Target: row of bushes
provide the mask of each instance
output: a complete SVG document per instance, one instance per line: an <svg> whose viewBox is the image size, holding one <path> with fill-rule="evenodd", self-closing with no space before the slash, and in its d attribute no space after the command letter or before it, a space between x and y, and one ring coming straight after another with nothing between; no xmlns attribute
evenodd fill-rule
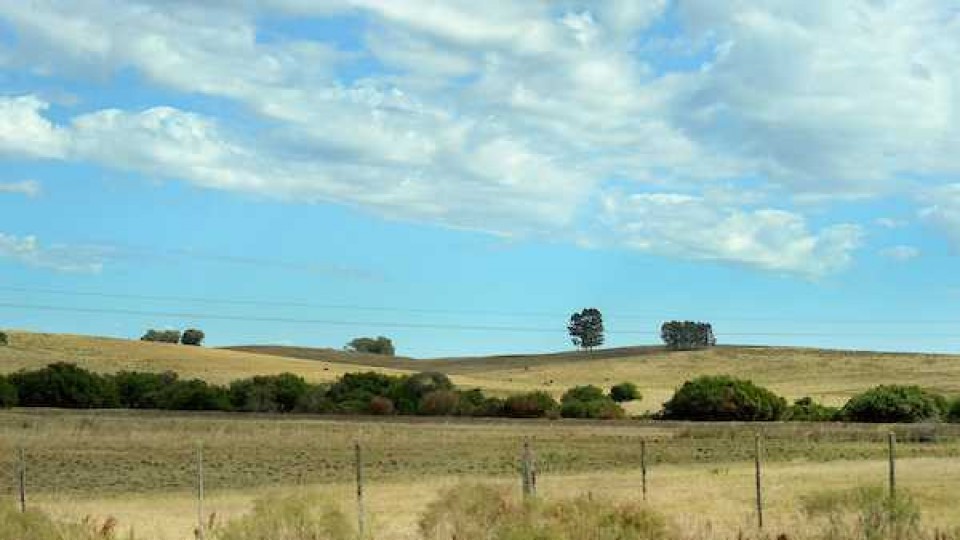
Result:
<svg viewBox="0 0 960 540"><path fill-rule="evenodd" d="M447 376L441 373L426 372L408 376L394 376L373 372L345 374L332 384L311 384L299 376L288 373L270 376L259 376L235 381L225 386L210 384L198 379L180 379L176 373L121 372L111 375L98 374L68 363L57 363L38 370L17 372L6 377L0 376L0 407L110 408L266 412L340 413L345 414L470 416L610 418L624 417L624 412L617 402L640 398L634 385L626 382L611 389L610 396L594 386L577 387L567 392L559 403L546 392L534 392L514 395L504 399L484 395L479 389L463 390L456 388Z"/></svg>
<svg viewBox="0 0 960 540"><path fill-rule="evenodd" d="M960 423L960 399L951 401L940 395L916 386L890 385L879 386L852 397L841 409L818 404L808 397L802 398L789 405L785 399L751 382L726 376L702 376L685 383L664 406L663 410L658 416L664 419L708 421L839 421L887 423L951 421Z"/></svg>

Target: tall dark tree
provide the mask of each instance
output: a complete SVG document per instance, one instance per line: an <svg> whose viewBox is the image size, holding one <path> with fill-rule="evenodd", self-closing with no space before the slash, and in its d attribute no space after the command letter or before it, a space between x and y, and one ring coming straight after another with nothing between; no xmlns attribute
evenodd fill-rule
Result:
<svg viewBox="0 0 960 540"><path fill-rule="evenodd" d="M181 338L181 343L184 345L200 346L205 338L205 335L203 331L195 328L191 328L184 331Z"/></svg>
<svg viewBox="0 0 960 540"><path fill-rule="evenodd" d="M363 337L356 338L350 341L344 348L349 351L390 356L395 356L395 349L391 339L383 336L379 336L375 338Z"/></svg>
<svg viewBox="0 0 960 540"><path fill-rule="evenodd" d="M600 346L604 343L604 330L602 316L601 312L595 308L585 308L581 312L572 314L567 328L574 345L580 348L588 351Z"/></svg>

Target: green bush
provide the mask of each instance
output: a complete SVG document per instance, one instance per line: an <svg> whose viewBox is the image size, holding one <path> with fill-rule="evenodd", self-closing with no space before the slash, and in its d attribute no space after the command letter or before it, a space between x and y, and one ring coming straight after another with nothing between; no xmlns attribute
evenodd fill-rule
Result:
<svg viewBox="0 0 960 540"><path fill-rule="evenodd" d="M330 400L337 404L341 408L345 407L345 412L353 410L365 412L371 399L377 396L390 396L392 390L401 380L400 378L371 371L361 373L347 373L341 376L329 389L327 394ZM359 403L359 410L356 408Z"/></svg>
<svg viewBox="0 0 960 540"><path fill-rule="evenodd" d="M615 385L610 388L610 397L616 402L621 403L643 399L636 385L630 382L624 382L619 384Z"/></svg>
<svg viewBox="0 0 960 540"><path fill-rule="evenodd" d="M508 397L503 404L503 415L516 418L531 418L546 417L558 410L558 405L555 399L546 392L537 391L528 393L519 394Z"/></svg>
<svg viewBox="0 0 960 540"><path fill-rule="evenodd" d="M797 400L785 412L783 419L790 421L815 422L827 422L836 420L839 414L839 409L835 407L824 406L815 402L809 397L805 397Z"/></svg>
<svg viewBox="0 0 960 540"><path fill-rule="evenodd" d="M460 410L460 404L461 398L460 393L453 390L435 390L423 396L420 401L418 409L418 413L422 415L435 416L449 416L457 414Z"/></svg>
<svg viewBox="0 0 960 540"><path fill-rule="evenodd" d="M422 400L427 394L437 391L454 391L454 386L447 375L437 372L422 372L398 379L389 392L389 396L397 406L398 411L404 414L417 414Z"/></svg>
<svg viewBox="0 0 960 540"><path fill-rule="evenodd" d="M177 374L173 372L157 373L133 372L123 371L114 375L113 379L118 395L118 405L123 408L144 409L158 409L167 408L163 402L165 394L170 391L171 387L181 382Z"/></svg>
<svg viewBox="0 0 960 540"><path fill-rule="evenodd" d="M255 376L251 378L235 381L229 386L230 401L233 409L241 411L262 412L291 412L297 409L303 397L309 391L309 385L302 377L289 373L284 373L279 375L269 376Z"/></svg>
<svg viewBox="0 0 960 540"><path fill-rule="evenodd" d="M949 422L956 423L960 422L960 398L955 398L949 403L949 407L947 413L947 419Z"/></svg>
<svg viewBox="0 0 960 540"><path fill-rule="evenodd" d="M0 346L5 346L9 344L9 342L8 335L4 332L0 331Z"/></svg>
<svg viewBox="0 0 960 540"><path fill-rule="evenodd" d="M8 408L16 406L18 403L18 397L17 388L4 376L0 374L0 408Z"/></svg>
<svg viewBox="0 0 960 540"><path fill-rule="evenodd" d="M285 498L271 498L257 501L250 513L213 529L211 537L216 540L357 540L357 534L350 521L344 513L332 504L314 498L301 496Z"/></svg>
<svg viewBox="0 0 960 540"><path fill-rule="evenodd" d="M159 399L163 409L175 410L216 411L231 411L230 395L227 389L220 386L208 384L204 381L195 379L193 380L180 381L164 390Z"/></svg>
<svg viewBox="0 0 960 540"><path fill-rule="evenodd" d="M625 415L623 409L599 388L591 385L575 387L569 390L561 398L561 416L568 418L584 418L607 419L621 418Z"/></svg>
<svg viewBox="0 0 960 540"><path fill-rule="evenodd" d="M16 372L8 377L9 382L16 387L19 404L28 407L93 408L110 408L118 406L118 400L116 388L111 379L91 372L69 363L55 363L38 370Z"/></svg>
<svg viewBox="0 0 960 540"><path fill-rule="evenodd" d="M947 401L944 397L926 390L918 386L892 385L882 385L852 397L841 410L842 419L857 422L900 423L935 421L945 417L949 409Z"/></svg>
<svg viewBox="0 0 960 540"><path fill-rule="evenodd" d="M665 540L669 537L666 522L663 517L644 506L633 503L618 503L597 498L582 496L575 499L550 502L540 500L520 501L509 495L505 490L483 485L464 485L448 490L429 506L418 523L423 540Z"/></svg>
<svg viewBox="0 0 960 540"><path fill-rule="evenodd" d="M747 380L738 379L727 376L701 376L685 383L664 406L661 416L666 419L706 421L769 421L781 419L787 407L786 401L781 397Z"/></svg>

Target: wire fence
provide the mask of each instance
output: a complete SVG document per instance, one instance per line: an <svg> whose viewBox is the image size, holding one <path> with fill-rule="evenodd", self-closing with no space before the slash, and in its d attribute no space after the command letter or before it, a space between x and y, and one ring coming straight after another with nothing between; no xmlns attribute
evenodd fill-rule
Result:
<svg viewBox="0 0 960 540"><path fill-rule="evenodd" d="M346 486L353 496L340 495L340 506L350 507L362 532L377 515L377 506L368 502L383 486L413 484L441 477L445 483L491 481L512 486L524 497L564 497L584 491L663 504L676 497L680 489L720 494L726 485L737 492L728 494L759 530L784 509L785 484L803 477L826 486L838 475L857 475L857 481L882 486L893 496L899 489L922 490L940 477L935 468L960 463L960 425L874 426L827 424L681 424L625 422L413 420L344 419L214 415L67 414L65 419L49 414L4 415L0 431L0 481L9 501L19 509L47 508L56 500L104 500L127 494L173 493L196 500L195 534L201 539L211 514L220 512L217 499L207 500L211 493L243 491L261 487ZM821 469L822 464L841 464L840 468Z"/></svg>

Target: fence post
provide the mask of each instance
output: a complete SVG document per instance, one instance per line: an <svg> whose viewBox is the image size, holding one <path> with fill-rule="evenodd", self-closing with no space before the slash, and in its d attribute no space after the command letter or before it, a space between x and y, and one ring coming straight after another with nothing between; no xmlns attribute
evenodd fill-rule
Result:
<svg viewBox="0 0 960 540"><path fill-rule="evenodd" d="M21 513L26 513L26 461L24 447L18 447L18 459L17 472L18 492L19 506Z"/></svg>
<svg viewBox="0 0 960 540"><path fill-rule="evenodd" d="M756 503L758 526L759 529L763 529L763 504L761 458L761 435L759 432L755 434L755 472L756 494Z"/></svg>
<svg viewBox="0 0 960 540"><path fill-rule="evenodd" d="M362 451L360 441L355 441L355 457L356 479L357 515L358 532L360 540L365 538L365 520L364 497L364 481L363 472Z"/></svg>
<svg viewBox="0 0 960 540"><path fill-rule="evenodd" d="M529 440L525 440L523 448L521 472L522 476L523 494L525 498L536 496L536 473L533 456Z"/></svg>
<svg viewBox="0 0 960 540"><path fill-rule="evenodd" d="M642 484L642 497L643 501L647 501L647 478L646 455L646 440L641 440L641 462Z"/></svg>
<svg viewBox="0 0 960 540"><path fill-rule="evenodd" d="M197 531L196 535L199 540L203 540L205 536L204 511L204 498L205 494L204 477L203 448L203 442L198 442L196 454L197 494Z"/></svg>
<svg viewBox="0 0 960 540"><path fill-rule="evenodd" d="M896 434L892 431L888 435L888 448L889 470L889 494L891 501L895 499L896 495L896 453L895 455L896 447Z"/></svg>

